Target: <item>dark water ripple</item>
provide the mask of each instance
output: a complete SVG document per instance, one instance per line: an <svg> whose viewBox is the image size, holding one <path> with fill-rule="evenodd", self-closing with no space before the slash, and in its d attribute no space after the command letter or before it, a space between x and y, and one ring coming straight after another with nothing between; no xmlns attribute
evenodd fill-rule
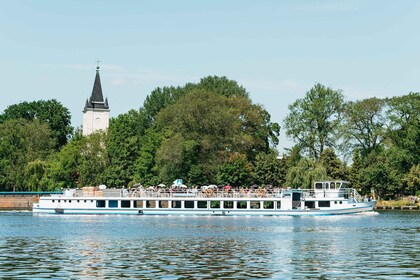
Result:
<svg viewBox="0 0 420 280"><path fill-rule="evenodd" d="M420 213L398 212L385 212L360 215L333 217L198 217L163 216L84 216L34 215L30 213L0 212L0 279L217 279L358 279L415 279L420 277Z"/></svg>

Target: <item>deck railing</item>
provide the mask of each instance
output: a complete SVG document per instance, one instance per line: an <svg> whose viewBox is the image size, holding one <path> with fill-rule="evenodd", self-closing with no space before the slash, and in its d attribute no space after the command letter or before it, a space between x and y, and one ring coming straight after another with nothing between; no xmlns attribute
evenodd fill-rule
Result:
<svg viewBox="0 0 420 280"><path fill-rule="evenodd" d="M361 197L355 189L347 188L346 189L332 190L314 190L305 189L299 190L281 189L277 189L233 190L226 191L224 190L207 190L187 189L180 191L158 190L146 190L148 189L130 191L126 189L110 189L85 192L81 190L76 190L70 196L68 192L66 196L81 197L102 197L106 198L115 197L153 198L231 198L278 198L294 192L301 192L303 199L312 198L335 198L339 197L344 198L348 198L353 197L358 199Z"/></svg>

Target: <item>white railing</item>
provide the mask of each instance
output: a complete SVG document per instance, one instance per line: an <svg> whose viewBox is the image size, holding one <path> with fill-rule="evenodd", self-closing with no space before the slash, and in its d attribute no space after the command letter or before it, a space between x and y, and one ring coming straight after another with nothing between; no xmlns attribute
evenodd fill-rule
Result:
<svg viewBox="0 0 420 280"><path fill-rule="evenodd" d="M102 197L106 198L115 197L154 198L279 198L292 192L302 192L302 199L313 198L335 198L339 197L344 198L354 198L361 199L360 194L354 189L346 188L348 189L330 190L314 190L304 189L300 190L282 189L265 189L245 190L247 189L225 191L223 190L205 190L187 189L180 191L158 190L138 190L130 191L126 189L113 189L99 190L84 192L81 190L77 190L73 193L72 197Z"/></svg>

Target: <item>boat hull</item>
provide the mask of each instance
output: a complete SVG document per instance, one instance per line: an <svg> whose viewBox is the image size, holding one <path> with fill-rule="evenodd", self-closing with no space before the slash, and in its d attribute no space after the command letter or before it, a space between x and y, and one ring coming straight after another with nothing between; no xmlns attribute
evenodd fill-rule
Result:
<svg viewBox="0 0 420 280"><path fill-rule="evenodd" d="M350 207L338 209L307 209L303 210L299 209L281 210L272 210L260 209L256 210L222 209L212 210L214 209L155 209L151 208L143 209L110 209L74 208L43 208L34 206L33 213L50 214L89 214L98 215L102 214L139 215L184 215L207 216L315 216L338 215L351 214L372 211L375 205L376 201L358 203Z"/></svg>

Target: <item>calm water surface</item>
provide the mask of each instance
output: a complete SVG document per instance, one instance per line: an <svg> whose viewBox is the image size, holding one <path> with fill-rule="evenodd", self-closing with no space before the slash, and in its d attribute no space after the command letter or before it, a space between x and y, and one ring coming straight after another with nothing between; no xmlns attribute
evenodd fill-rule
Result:
<svg viewBox="0 0 420 280"><path fill-rule="evenodd" d="M319 217L215 217L87 215L34 215L29 212L0 212L0 279L40 279L44 278L63 279L241 279L267 278L272 279L405 279L420 278L420 213L395 211L352 215Z"/></svg>

